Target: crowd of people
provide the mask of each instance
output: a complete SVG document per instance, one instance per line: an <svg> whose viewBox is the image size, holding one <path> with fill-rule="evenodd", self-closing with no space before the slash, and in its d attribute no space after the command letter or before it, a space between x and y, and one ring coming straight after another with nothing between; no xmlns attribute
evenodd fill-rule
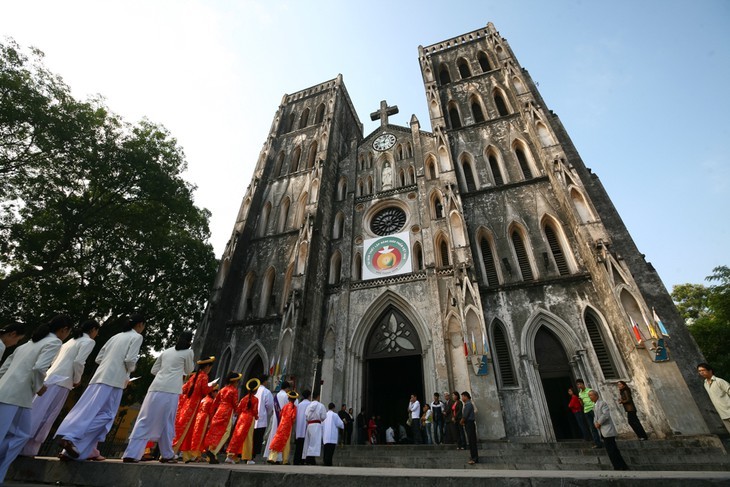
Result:
<svg viewBox="0 0 730 487"><path fill-rule="evenodd" d="M433 394L433 401L422 406L416 394L410 396L405 424L384 425L379 416L367 416L363 409L355 419L344 403L338 413L334 402L325 407L318 392L305 390L300 394L284 379L271 393L268 375L247 378L244 397L238 398L242 374L232 371L223 376L222 384L209 378L216 357L207 357L194 362L191 332L182 332L174 346L161 352L151 369L154 378L143 401L122 460L126 463L138 463L156 446L160 463L197 462L219 463L219 455L225 450L225 464L254 463L259 454L268 464L288 464L293 434L295 465L315 464L322 452L324 465L332 465L336 444L391 444L400 443L456 445L456 449L470 449L469 465L478 463L476 412L469 391ZM25 337L25 328L17 323L0 328L0 357L7 347L18 346L0 367L0 484L17 455L36 456L72 389L79 386L86 362L92 350L101 324L90 319L73 330L69 316L58 315L34 331L27 343L17 346ZM145 327L143 316L132 314L121 332L109 339L96 356L97 368L81 397L62 421L54 436L62 449L58 457L65 461L104 461L97 448L109 432L137 361ZM615 470L628 470L616 443L617 432L607 403L581 379L577 379L577 394L570 387L568 405L585 440L594 442L594 448L605 448ZM701 363L697 368L709 397L730 432L730 383L715 376L709 364ZM639 419L630 386L618 380L619 402L626 412L628 423L641 441L649 439Z"/></svg>

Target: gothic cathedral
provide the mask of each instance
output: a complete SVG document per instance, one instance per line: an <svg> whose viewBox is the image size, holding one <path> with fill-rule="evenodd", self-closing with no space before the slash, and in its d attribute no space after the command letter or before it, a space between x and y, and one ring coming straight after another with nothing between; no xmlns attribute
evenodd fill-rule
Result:
<svg viewBox="0 0 730 487"><path fill-rule="evenodd" d="M384 417L386 424L404 423L410 393L430 402L433 392L470 390L477 408L479 438L548 442L577 436L567 408L567 390L579 377L609 400L622 434L630 431L616 400L616 380L630 383L645 427L656 437L722 432L693 367L702 359L656 272L640 254L596 175L585 166L556 114L548 110L527 71L521 68L508 44L491 23L483 28L418 50L433 132L424 131L414 115L405 127L390 122L399 109L385 102L370 116L381 125L366 136L341 76L282 98L226 248L196 344L197 352L219 356L218 375L234 369L247 376L268 373L275 383L286 377L299 389L321 389L322 399Z"/></svg>

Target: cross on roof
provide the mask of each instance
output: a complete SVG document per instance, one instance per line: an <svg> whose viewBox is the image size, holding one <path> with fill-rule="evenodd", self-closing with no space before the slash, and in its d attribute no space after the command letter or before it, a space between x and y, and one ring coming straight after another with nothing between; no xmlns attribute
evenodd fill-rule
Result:
<svg viewBox="0 0 730 487"><path fill-rule="evenodd" d="M381 122L381 128L388 124L388 116L393 115L399 113L397 105L389 107L386 101L382 100L380 103L380 110L370 113L371 120L376 121L379 117Z"/></svg>

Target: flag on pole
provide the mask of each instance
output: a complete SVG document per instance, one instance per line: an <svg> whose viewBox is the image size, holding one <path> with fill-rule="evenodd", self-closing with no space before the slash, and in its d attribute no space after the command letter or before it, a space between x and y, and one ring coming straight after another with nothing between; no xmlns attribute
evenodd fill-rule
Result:
<svg viewBox="0 0 730 487"><path fill-rule="evenodd" d="M269 375L274 375L275 358L273 355L272 357L269 370Z"/></svg>
<svg viewBox="0 0 730 487"><path fill-rule="evenodd" d="M483 341L483 354L486 355L487 355L488 351L488 347L487 343L486 336L485 334L482 335Z"/></svg>
<svg viewBox="0 0 730 487"><path fill-rule="evenodd" d="M281 368L281 374L284 375L286 370L287 361L288 357L285 357L284 361Z"/></svg>
<svg viewBox="0 0 730 487"><path fill-rule="evenodd" d="M466 337L465 335L463 338L464 352L466 358L469 354L468 351L468 347Z"/></svg>
<svg viewBox="0 0 730 487"><path fill-rule="evenodd" d="M652 308L653 316L654 321L655 321L658 326L660 331L663 335L668 337L670 336L665 326L661 320L658 316L654 308Z"/></svg>
<svg viewBox="0 0 730 487"><path fill-rule="evenodd" d="M477 351L476 344L473 331L471 333L471 344L472 354L475 355L476 355Z"/></svg>
<svg viewBox="0 0 730 487"><path fill-rule="evenodd" d="M274 375L277 376L280 374L280 358L278 358L276 364L275 371Z"/></svg>
<svg viewBox="0 0 730 487"><path fill-rule="evenodd" d="M646 325L653 339L658 339L659 337L657 333L655 328L652 323L650 323L645 320Z"/></svg>
<svg viewBox="0 0 730 487"><path fill-rule="evenodd" d="M638 343L641 343L643 340L637 323L632 319L631 326L632 324L632 330L636 339Z"/></svg>

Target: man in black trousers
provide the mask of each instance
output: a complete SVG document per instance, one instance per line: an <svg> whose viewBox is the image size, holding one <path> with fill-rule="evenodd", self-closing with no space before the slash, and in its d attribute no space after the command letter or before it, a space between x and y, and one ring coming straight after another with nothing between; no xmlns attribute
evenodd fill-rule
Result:
<svg viewBox="0 0 730 487"><path fill-rule="evenodd" d="M477 439L475 421L475 414L474 407L471 401L471 397L469 391L464 391L461 395L463 403L461 423L465 430L470 451L470 460L467 462L472 465L478 463L478 454Z"/></svg>

